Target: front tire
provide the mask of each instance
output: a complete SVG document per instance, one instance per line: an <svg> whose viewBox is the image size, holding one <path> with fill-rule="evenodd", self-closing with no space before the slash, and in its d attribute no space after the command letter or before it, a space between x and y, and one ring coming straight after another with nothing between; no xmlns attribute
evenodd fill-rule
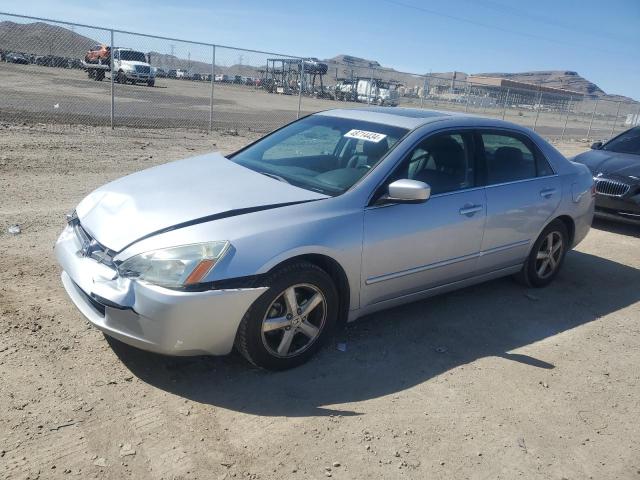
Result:
<svg viewBox="0 0 640 480"><path fill-rule="evenodd" d="M269 275L261 284L270 287L253 304L242 319L236 338L236 347L247 360L258 367L270 370L283 370L292 368L304 363L313 356L330 335L336 323L338 312L338 296L336 288L328 274L317 266L307 262L297 262L278 269Z"/></svg>
<svg viewBox="0 0 640 480"><path fill-rule="evenodd" d="M555 278L559 272L569 247L569 236L565 224L559 220L554 220L545 228L536 241L521 271L516 278L522 283L530 287L540 288L549 285Z"/></svg>

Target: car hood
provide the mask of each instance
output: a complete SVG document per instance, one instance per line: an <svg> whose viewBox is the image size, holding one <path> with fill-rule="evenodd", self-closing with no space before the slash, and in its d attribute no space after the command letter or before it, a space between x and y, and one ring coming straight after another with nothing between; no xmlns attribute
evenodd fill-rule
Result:
<svg viewBox="0 0 640 480"><path fill-rule="evenodd" d="M601 174L613 174L619 176L632 176L640 178L640 156L637 155L611 152L604 150L594 150L585 152L575 157L573 161L585 164L591 171L594 175Z"/></svg>
<svg viewBox="0 0 640 480"><path fill-rule="evenodd" d="M217 152L165 164L132 174L107 184L94 191L81 201L76 210L78 218L84 229L101 244L111 250L118 252L139 240L172 229L225 217L302 202L327 198L325 195L287 184L234 163Z"/></svg>

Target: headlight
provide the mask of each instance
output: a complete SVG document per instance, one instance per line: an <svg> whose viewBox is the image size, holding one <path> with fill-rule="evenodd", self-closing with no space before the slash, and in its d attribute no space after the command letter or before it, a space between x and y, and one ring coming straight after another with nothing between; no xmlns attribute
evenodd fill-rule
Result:
<svg viewBox="0 0 640 480"><path fill-rule="evenodd" d="M134 278L165 287L174 288L197 284L201 282L228 250L229 242L225 241L211 242L187 245L150 251L132 257L121 263L118 267L119 274L124 277Z"/></svg>

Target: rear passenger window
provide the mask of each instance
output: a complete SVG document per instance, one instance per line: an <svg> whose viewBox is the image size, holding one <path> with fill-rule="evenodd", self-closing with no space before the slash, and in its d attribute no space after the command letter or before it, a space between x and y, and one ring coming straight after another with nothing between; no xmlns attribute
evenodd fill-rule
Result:
<svg viewBox="0 0 640 480"><path fill-rule="evenodd" d="M484 148L484 154L486 161L487 185L517 181L536 177L536 159L534 154L530 148L522 141L514 136L507 134L490 134L482 133L481 135Z"/></svg>

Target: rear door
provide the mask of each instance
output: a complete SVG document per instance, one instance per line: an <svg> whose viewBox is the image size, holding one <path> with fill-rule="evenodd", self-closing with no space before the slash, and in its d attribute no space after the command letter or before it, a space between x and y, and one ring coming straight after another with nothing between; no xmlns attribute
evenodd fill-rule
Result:
<svg viewBox="0 0 640 480"><path fill-rule="evenodd" d="M487 216L485 229L478 266L478 274L509 267L524 262L532 243L558 207L561 197L561 185L560 180L533 141L523 134L514 130L478 130L476 137L478 151L486 187Z"/></svg>

